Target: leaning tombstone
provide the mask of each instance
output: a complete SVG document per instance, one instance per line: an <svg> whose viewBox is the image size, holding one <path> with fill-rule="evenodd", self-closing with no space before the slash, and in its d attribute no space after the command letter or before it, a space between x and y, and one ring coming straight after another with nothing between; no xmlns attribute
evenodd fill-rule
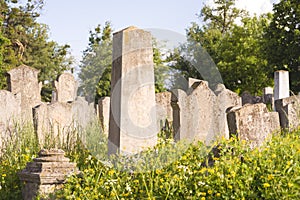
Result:
<svg viewBox="0 0 300 200"><path fill-rule="evenodd" d="M156 120L155 99L154 76L152 38L150 33L135 27L130 27L113 34L113 59L111 85L111 101L110 112L108 154L114 154L118 152L125 154L131 154L136 153L153 146L157 144L157 134L158 130Z"/></svg>
<svg viewBox="0 0 300 200"><path fill-rule="evenodd" d="M279 113L281 129L282 128L289 131L291 131L297 129L300 125L300 96L293 96L285 98L276 100L275 103L275 108L278 113Z"/></svg>

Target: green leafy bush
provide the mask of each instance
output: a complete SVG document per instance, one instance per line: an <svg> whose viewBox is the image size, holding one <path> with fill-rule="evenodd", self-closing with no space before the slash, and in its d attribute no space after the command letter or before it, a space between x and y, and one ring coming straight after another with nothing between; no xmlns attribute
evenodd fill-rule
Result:
<svg viewBox="0 0 300 200"><path fill-rule="evenodd" d="M239 141L235 138L220 141L214 146L218 153L213 154L211 149L199 143L188 146L182 143L175 143L169 139L162 139L154 149L146 151L134 157L122 157L110 158L110 164L99 160L99 154L95 154L85 148L84 144L79 142L72 148L67 149L67 156L77 164L82 174L68 178L64 187L53 195L53 199L172 199L300 199L300 130L292 133L275 135L261 147L256 149L249 149L246 141ZM18 143L11 146L0 158L0 199L21 199L21 184L16 174L36 155L38 148L31 131L23 129L21 138ZM106 154L105 140L95 150L103 149L102 157Z"/></svg>
<svg viewBox="0 0 300 200"><path fill-rule="evenodd" d="M300 136L299 131L284 135L276 135L263 146L253 150L249 149L247 143L233 138L228 141L221 141L218 146L220 157L209 156L210 149L205 149L201 143L190 146L179 158L163 168L157 168L153 170L135 171L118 170L118 168L105 166L98 160L87 154L84 159L85 165L81 165L82 175L79 177L74 176L69 178L63 190L57 193L57 198L64 199L300 199ZM170 147L175 144L165 142L159 146L157 150ZM213 159L214 165L210 167L206 165L208 157Z"/></svg>

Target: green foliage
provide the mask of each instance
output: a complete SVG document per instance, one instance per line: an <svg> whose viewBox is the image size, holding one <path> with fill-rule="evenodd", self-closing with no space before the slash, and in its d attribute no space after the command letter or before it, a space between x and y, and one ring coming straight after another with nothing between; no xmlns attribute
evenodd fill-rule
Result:
<svg viewBox="0 0 300 200"><path fill-rule="evenodd" d="M265 55L268 61L270 66L274 68L274 71L279 70L288 70L290 73L290 87L293 92L299 92L300 90L300 50L300 43L299 45L300 37L300 5L298 0L281 0L279 3L274 5L273 10L274 14L270 25L266 31L265 37L267 41L266 42Z"/></svg>
<svg viewBox="0 0 300 200"><path fill-rule="evenodd" d="M95 31L90 31L89 43L88 47L84 52L80 67L81 70L78 76L79 76L81 83L79 89L79 94L85 96L89 102L97 101L97 99L103 95L109 94L110 90L110 79L109 71L111 71L112 57L112 30L110 22L106 22L103 28L99 25L93 30ZM100 77L100 82L98 81Z"/></svg>
<svg viewBox="0 0 300 200"><path fill-rule="evenodd" d="M48 28L46 25L38 23L37 21L40 9L42 9L44 2L43 0L29 0L25 1L1 1L0 11L1 13L1 19L3 22L1 26L2 35L9 41L4 44L3 59L3 63L0 75L0 88L5 90L6 84L6 80L5 73L11 69L20 65L23 64L33 67L40 70L39 76L39 80L45 84L42 90L42 97L45 101L49 101L51 98L51 91L53 88L52 83L64 70L69 70L72 62L72 58L68 56L69 45L59 46L55 41L49 41L48 32Z"/></svg>
<svg viewBox="0 0 300 200"><path fill-rule="evenodd" d="M62 199L135 199L298 199L300 196L300 168L299 164L300 158L300 131L285 135L276 135L259 149L250 150L246 141L238 141L233 138L228 141L221 141L218 147L221 157L210 156L214 162L214 166L210 167L204 166L209 151L204 149L203 145L199 144L190 146L180 157L162 168L157 168L153 170L148 170L147 165L151 164L154 160L150 159L143 165L145 170L136 172L132 171L120 170L114 167L110 167L105 165L101 162L86 154L80 162L85 162L81 166L82 175L69 178L64 188L56 194L56 197ZM154 151L159 152L168 147L173 148L172 143L164 142L159 145Z"/></svg>
<svg viewBox="0 0 300 200"><path fill-rule="evenodd" d="M205 5L201 12L201 16L206 24L202 27L194 22L187 31L188 43L180 48L178 52L173 54L170 58L176 61L172 67L180 72L185 78L192 77L208 81L212 90L217 83L224 83L227 88L236 92L241 93L247 91L253 94L259 95L264 87L272 84L272 77L269 75L273 72L263 54L265 41L263 39L266 27L268 27L270 20L270 15L266 15L261 17L249 17L244 10L240 10L235 7L235 0L228 1L216 0L214 9ZM239 19L241 19L240 26L234 22ZM222 77L218 76L220 71Z"/></svg>
<svg viewBox="0 0 300 200"><path fill-rule="evenodd" d="M262 39L264 34L264 30L268 25L270 16L263 16L259 18L255 17L252 18L248 17L242 19L242 26L235 25L232 29L230 34L226 34L221 40L217 52L219 59L217 66L222 75L223 80L226 86L232 90L238 92L248 91L249 92L256 95L260 95L263 88L271 84L272 86L273 78L269 76L272 72L272 68L269 67L267 60L263 58L263 46L264 44Z"/></svg>
<svg viewBox="0 0 300 200"><path fill-rule="evenodd" d="M115 163L110 165L94 157L85 147L81 141L71 148L66 149L67 156L76 163L82 173L69 177L62 190L52 195L53 199L162 199L300 199L300 130L291 133L277 134L268 140L260 148L250 149L246 141L239 141L235 138L219 141L215 148L219 155L212 153L211 149L204 146L200 143L186 146L181 143L174 143L168 139L161 140L154 149L145 151L137 157L118 157ZM8 149L0 156L0 199L21 199L21 184L16 173L25 167L26 163L31 161L37 153L37 142L31 126L26 127L16 129L11 140L7 140ZM96 136L92 143L100 140L98 127L92 126L86 130L86 136L91 139ZM105 140L97 147L96 151L102 153L99 158L104 156L107 152ZM207 162L214 162L213 166L208 166ZM143 157L148 159L138 159Z"/></svg>
<svg viewBox="0 0 300 200"><path fill-rule="evenodd" d="M27 163L31 161L37 153L38 149L38 144L34 132L32 125L15 125L15 129L10 132L10 136L6 141L2 140L2 145L5 145L6 147L5 151L0 156L0 199L4 199L17 200L22 199L21 189L22 185L17 174L20 170L24 169Z"/></svg>
<svg viewBox="0 0 300 200"><path fill-rule="evenodd" d="M225 33L229 32L232 27L233 27L235 23L234 21L239 17L241 17L246 13L245 10L241 10L235 7L235 4L236 0L214 0L215 7L211 7L207 5L204 6L201 11L200 16L203 17L205 23L206 22L208 27L212 29L216 29L220 31L222 34Z"/></svg>

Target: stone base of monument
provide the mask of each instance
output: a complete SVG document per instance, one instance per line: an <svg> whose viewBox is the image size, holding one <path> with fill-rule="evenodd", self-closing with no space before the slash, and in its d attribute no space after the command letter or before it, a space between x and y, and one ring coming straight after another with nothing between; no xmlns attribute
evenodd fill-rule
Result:
<svg viewBox="0 0 300 200"><path fill-rule="evenodd" d="M78 174L80 172L76 167L76 163L71 163L68 158L64 157L64 151L59 149L52 149L48 150L42 149L38 154L39 157L33 159L33 162L27 163L26 169L24 169L18 174L20 179L24 184L22 190L23 200L30 200L34 199L38 195L47 198L48 195L61 188L67 176L74 174Z"/></svg>

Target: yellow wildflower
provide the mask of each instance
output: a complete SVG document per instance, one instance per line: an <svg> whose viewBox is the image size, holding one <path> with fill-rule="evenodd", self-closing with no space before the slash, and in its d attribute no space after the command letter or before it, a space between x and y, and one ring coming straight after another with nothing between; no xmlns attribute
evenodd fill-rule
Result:
<svg viewBox="0 0 300 200"><path fill-rule="evenodd" d="M265 183L264 182L263 187L266 188L270 187L270 184L269 183Z"/></svg>

